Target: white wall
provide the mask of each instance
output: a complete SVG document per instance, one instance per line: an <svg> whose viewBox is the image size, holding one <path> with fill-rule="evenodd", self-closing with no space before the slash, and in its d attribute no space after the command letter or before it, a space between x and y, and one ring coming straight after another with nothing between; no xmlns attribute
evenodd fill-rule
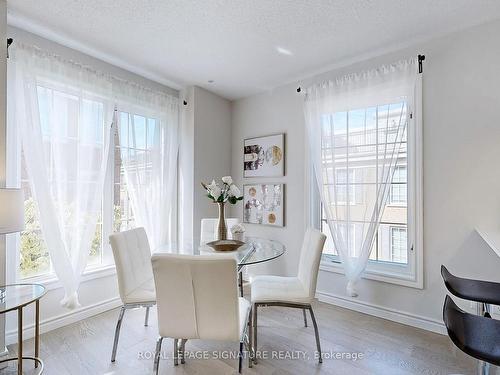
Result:
<svg viewBox="0 0 500 375"><path fill-rule="evenodd" d="M423 53L427 56L424 65L423 101L424 141L424 289L420 290L369 280L359 282L359 298L353 299L345 296L346 281L341 275L325 271L320 272L318 290L320 294L337 297L329 300L366 311L375 306L378 312L385 311L387 316L394 312L399 316L440 324L445 291L440 274L440 264L446 264L451 271L463 276L500 281L500 260L473 230L477 225L500 230L500 121L498 115L500 100L500 22L493 22L360 63L337 69L301 82L302 86L347 73L371 68L403 58ZM268 270L285 274L296 274L299 249L305 226L305 178L304 151L305 137L302 105L303 99L296 91L297 84L289 84L266 93L233 102L232 143L233 154L232 173L239 185L247 182L278 181L286 183L286 228L276 228L247 225L247 233L281 240L288 247L285 256L268 264ZM242 179L242 142L245 137L265 135L286 132L286 176L282 178ZM242 208L233 210L242 219Z"/></svg>
<svg viewBox="0 0 500 375"><path fill-rule="evenodd" d="M49 292L42 298L40 312L41 312L42 332L70 323L91 315L110 309L119 305L118 291L115 273L107 271L103 273L100 278L94 279L83 278L79 292L79 299L82 307L72 311L62 308L59 303L64 295L63 289L56 283L51 283ZM177 91L124 70L74 50L19 29L8 26L8 36L14 38L14 43L18 40L47 49L62 56L91 66L102 71L124 79L135 81L142 85L166 92L173 95L178 95ZM0 150L6 149L2 144L5 140L3 127L5 110L5 85L4 74L5 64L1 63L0 68L0 122ZM16 332L17 328L16 317L11 314L7 320L6 332L8 345L17 340ZM32 335L31 327L34 315L31 307L26 309L25 316L25 329L30 328L26 333L26 338ZM4 151L0 151L0 182L3 181L3 157ZM0 1L0 18L5 19L4 9L5 1ZM0 20L0 40L5 40L4 35ZM16 249L12 248L8 250L9 257L16 253ZM0 53L0 61L5 61L3 48ZM6 274L11 275L15 274L15 270L8 269ZM18 267L14 262L8 262L8 267ZM0 274L4 275L4 267L2 267ZM7 280L12 283L16 280Z"/></svg>
<svg viewBox="0 0 500 375"><path fill-rule="evenodd" d="M285 86L268 93L233 102L232 123L232 147L233 153L231 174L240 188L244 183L261 182L285 182L285 228L245 224L247 236L258 236L277 240L283 243L287 249L285 255L273 261L250 267L249 273L264 273L269 272L281 275L292 274L297 270L300 246L305 225L304 210L304 189L305 185L304 156L305 137L302 107L302 97L297 94L294 86ZM245 138L267 135L286 132L285 141L285 170L286 176L282 178L271 177L267 178L243 178L243 142ZM240 201L232 210L234 216L243 219L243 207Z"/></svg>
<svg viewBox="0 0 500 375"><path fill-rule="evenodd" d="M200 87L193 87L191 92L189 105L193 105L194 148L193 203L193 244L198 244L200 240L200 223L202 218L217 217L218 213L217 206L208 200L200 182L207 182L229 174L231 170L231 103L227 100Z"/></svg>

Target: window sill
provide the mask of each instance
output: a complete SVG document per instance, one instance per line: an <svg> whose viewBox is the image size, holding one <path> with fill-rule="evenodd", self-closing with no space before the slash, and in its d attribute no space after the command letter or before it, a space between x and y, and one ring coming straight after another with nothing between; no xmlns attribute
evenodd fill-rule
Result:
<svg viewBox="0 0 500 375"><path fill-rule="evenodd" d="M410 275L394 271L395 272L384 270L385 271L378 270L373 266L368 266L362 276L363 279L373 280L397 285L419 289L423 289L423 284L422 280L415 279L412 275ZM323 271L341 274L345 274L343 268L339 262L323 259L322 258L320 265L320 270Z"/></svg>
<svg viewBox="0 0 500 375"><path fill-rule="evenodd" d="M36 283L41 284L48 290L53 290L63 288L63 286L54 274L45 275L32 277L20 279L17 281L20 283ZM107 265L109 266L98 267L92 268L83 272L81 279L81 284L91 280L102 278L114 275L116 274L116 269L114 265Z"/></svg>

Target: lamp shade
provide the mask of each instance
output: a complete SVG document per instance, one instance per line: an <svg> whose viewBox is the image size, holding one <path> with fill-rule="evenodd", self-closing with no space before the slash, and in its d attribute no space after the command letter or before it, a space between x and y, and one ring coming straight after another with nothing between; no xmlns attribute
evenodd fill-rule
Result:
<svg viewBox="0 0 500 375"><path fill-rule="evenodd" d="M14 189L4 188L0 190L0 234L4 234L23 231L24 227L24 200L23 191L20 189Z"/></svg>

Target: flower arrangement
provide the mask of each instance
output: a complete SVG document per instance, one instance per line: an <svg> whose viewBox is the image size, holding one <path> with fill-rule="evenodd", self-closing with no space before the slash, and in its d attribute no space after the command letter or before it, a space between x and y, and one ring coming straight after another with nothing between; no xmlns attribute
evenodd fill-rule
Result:
<svg viewBox="0 0 500 375"><path fill-rule="evenodd" d="M220 185L214 180L208 185L202 182L201 184L207 193L207 197L211 199L216 203L223 203L228 202L235 205L238 201L243 199L239 188L234 184L231 176L225 176L221 178L222 182L222 185Z"/></svg>
<svg viewBox="0 0 500 375"><path fill-rule="evenodd" d="M225 220L225 212L224 207L226 202L234 204L243 199L243 197L238 187L233 182L231 176L225 176L221 178L222 182L221 186L214 180L208 185L202 182L200 183L206 191L209 199L218 204L219 212L219 218L217 226L217 240L219 241L227 239L227 228Z"/></svg>

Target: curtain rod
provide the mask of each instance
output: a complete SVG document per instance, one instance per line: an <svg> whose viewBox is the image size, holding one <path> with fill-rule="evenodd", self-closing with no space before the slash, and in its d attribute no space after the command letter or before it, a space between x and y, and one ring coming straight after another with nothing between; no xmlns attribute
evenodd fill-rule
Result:
<svg viewBox="0 0 500 375"><path fill-rule="evenodd" d="M420 55L419 53L418 58L418 71L420 74L423 73L423 62L425 59L425 55ZM299 93L303 90L302 89L299 85L296 90L297 93Z"/></svg>
<svg viewBox="0 0 500 375"><path fill-rule="evenodd" d="M10 45L13 43L13 38L7 38L7 58L9 58L9 51L8 53ZM185 100L183 102L184 107L185 106L189 103Z"/></svg>

